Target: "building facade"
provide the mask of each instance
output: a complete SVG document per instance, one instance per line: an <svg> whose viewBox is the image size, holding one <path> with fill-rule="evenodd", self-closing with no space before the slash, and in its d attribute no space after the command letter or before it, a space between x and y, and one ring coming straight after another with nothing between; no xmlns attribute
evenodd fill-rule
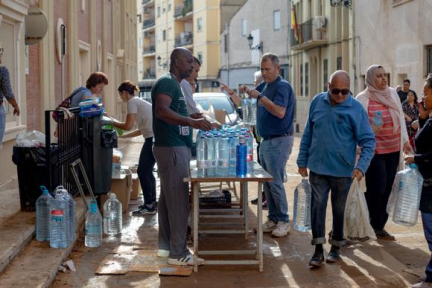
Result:
<svg viewBox="0 0 432 288"><path fill-rule="evenodd" d="M15 118L12 114L13 109L7 105L7 126L2 149L0 151L0 157L3 161L0 167L0 185L16 174L15 165L11 162L12 149L16 135L21 132L36 130L45 133L44 124L44 111L53 109L77 87L84 85L89 75L97 70L107 74L109 83L102 98L106 110L109 114L121 119L125 116L125 108L117 94L117 87L125 79L137 80L137 23L136 0L35 0L31 1L17 0L10 0L0 2L0 38L5 48L3 65L7 66L11 74L12 88L21 110L21 116ZM29 5L40 8L46 16L48 23L48 30L42 40L36 44L25 46L25 26ZM62 58L62 24L66 31L66 51Z"/></svg>
<svg viewBox="0 0 432 288"><path fill-rule="evenodd" d="M253 85L253 73L260 69L260 59L263 53L271 52L276 54L280 57L281 71L281 75L288 80L289 48L288 38L289 34L289 0L274 0L270 1L254 0L250 0L245 3L231 19L227 22L221 35L221 43L220 52L221 58L220 81L236 90L241 84ZM248 40L249 35L254 38Z"/></svg>
<svg viewBox="0 0 432 288"><path fill-rule="evenodd" d="M169 70L169 58L172 51L175 47L184 47L190 50L202 63L198 81L200 91L209 91L214 87L218 77L220 62L220 41L221 27L225 27L225 24L246 0L142 0L143 11L142 16L143 52L143 72L142 85L148 87L159 77Z"/></svg>
<svg viewBox="0 0 432 288"><path fill-rule="evenodd" d="M310 103L313 97L320 92L327 91L327 85L329 77L334 71L342 69L348 72L351 77L351 91L355 90L357 77L354 65L355 61L353 29L353 11L351 6L332 6L330 2L338 2L351 4L351 1L307 0L292 0L290 4L290 25L289 46L290 50L289 57L290 75L289 79L295 91L297 102L295 132L302 132L307 119Z"/></svg>
<svg viewBox="0 0 432 288"><path fill-rule="evenodd" d="M383 66L388 74L389 86L395 87L402 84L403 79L408 78L411 82L411 88L419 94L423 91L423 86L426 75L432 72L432 32L432 21L430 15L432 8L432 0L402 0L380 1L365 0L353 2L355 14L356 52L356 62L357 74L361 76L357 87L357 91L363 90L364 84L364 76L368 67L373 64L379 64Z"/></svg>

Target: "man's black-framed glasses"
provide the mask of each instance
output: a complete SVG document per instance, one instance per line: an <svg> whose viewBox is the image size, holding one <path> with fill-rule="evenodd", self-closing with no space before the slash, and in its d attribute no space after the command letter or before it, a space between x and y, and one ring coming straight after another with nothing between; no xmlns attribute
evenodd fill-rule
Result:
<svg viewBox="0 0 432 288"><path fill-rule="evenodd" d="M331 93L337 95L340 93L342 93L342 95L347 95L351 93L352 92L348 89L341 89L333 88L332 90L331 88Z"/></svg>

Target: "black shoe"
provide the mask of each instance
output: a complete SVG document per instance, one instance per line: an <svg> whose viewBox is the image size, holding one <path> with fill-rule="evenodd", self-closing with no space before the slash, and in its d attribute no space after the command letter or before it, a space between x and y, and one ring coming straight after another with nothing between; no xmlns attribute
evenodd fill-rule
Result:
<svg viewBox="0 0 432 288"><path fill-rule="evenodd" d="M337 262L340 258L340 250L332 246L330 251L327 257L326 262L329 263L333 263Z"/></svg>
<svg viewBox="0 0 432 288"><path fill-rule="evenodd" d="M321 266L324 261L324 257L323 253L319 252L315 252L309 263L309 266L316 267L321 267Z"/></svg>
<svg viewBox="0 0 432 288"><path fill-rule="evenodd" d="M256 205L257 205L258 201L258 198L251 200L251 204ZM262 196L262 202L264 203L266 200L264 193Z"/></svg>
<svg viewBox="0 0 432 288"><path fill-rule="evenodd" d="M141 216L152 215L156 214L156 209L153 207L151 207L151 208L144 205L144 207L140 208L137 210L132 212L132 215L135 216Z"/></svg>
<svg viewBox="0 0 432 288"><path fill-rule="evenodd" d="M394 236L388 233L386 230L382 229L380 230L374 230L375 234L376 234L377 238L381 240L394 241L396 240Z"/></svg>

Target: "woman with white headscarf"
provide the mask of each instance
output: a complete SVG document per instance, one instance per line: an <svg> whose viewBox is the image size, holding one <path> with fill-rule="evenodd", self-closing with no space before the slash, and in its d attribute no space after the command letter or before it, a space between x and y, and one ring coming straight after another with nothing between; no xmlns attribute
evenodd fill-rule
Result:
<svg viewBox="0 0 432 288"><path fill-rule="evenodd" d="M377 141L375 154L366 173L365 178L367 189L365 195L368 206L370 217L370 224L374 229L378 239L395 241L395 237L389 234L384 228L388 218L386 207L396 173L399 165L403 165L403 152L412 152L406 128L402 107L397 93L395 89L388 87L387 76L383 67L378 65L373 65L368 68L366 76L366 89L357 95L356 99L361 102L367 112ZM381 111L382 117L382 124L378 126L374 125L372 120L378 111Z"/></svg>

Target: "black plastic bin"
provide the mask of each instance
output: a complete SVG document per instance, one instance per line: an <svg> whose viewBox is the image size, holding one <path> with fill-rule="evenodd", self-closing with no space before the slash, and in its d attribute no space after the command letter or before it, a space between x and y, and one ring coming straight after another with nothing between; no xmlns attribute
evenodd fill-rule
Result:
<svg viewBox="0 0 432 288"><path fill-rule="evenodd" d="M46 147L19 147L15 146L13 149L12 161L17 165L17 170L19 187L21 211L35 211L35 203L37 199L42 193L40 187L41 185L48 186L49 180L49 176L46 155ZM55 161L57 146L55 145L51 145L51 161Z"/></svg>

